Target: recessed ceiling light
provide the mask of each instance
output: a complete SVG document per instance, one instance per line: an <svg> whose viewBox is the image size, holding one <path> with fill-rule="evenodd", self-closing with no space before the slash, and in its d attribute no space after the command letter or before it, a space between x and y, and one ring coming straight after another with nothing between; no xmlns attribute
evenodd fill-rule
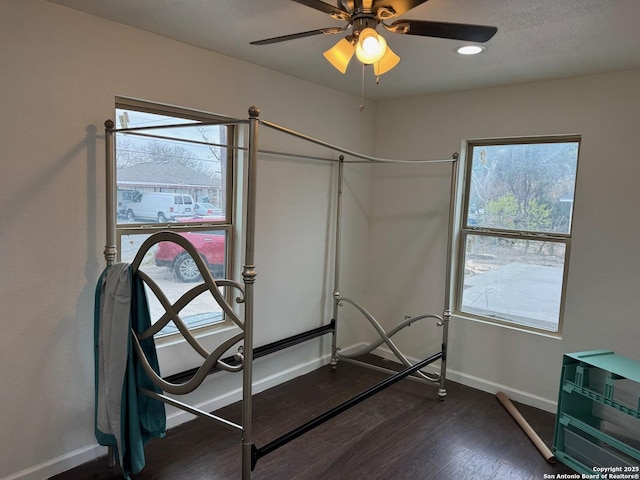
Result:
<svg viewBox="0 0 640 480"><path fill-rule="evenodd" d="M463 46L456 49L456 52L462 55L475 55L481 53L486 50L486 47L478 45L465 45L467 46Z"/></svg>

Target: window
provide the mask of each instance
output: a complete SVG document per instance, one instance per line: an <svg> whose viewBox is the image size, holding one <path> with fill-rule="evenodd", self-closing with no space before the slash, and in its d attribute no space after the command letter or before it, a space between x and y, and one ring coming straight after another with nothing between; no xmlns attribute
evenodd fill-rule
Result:
<svg viewBox="0 0 640 480"><path fill-rule="evenodd" d="M457 275L456 313L468 317L534 331L561 333L565 286L568 270L572 217L579 147L579 138L575 137L545 138L468 143L465 167L460 170L464 175L462 209L460 217L460 251Z"/></svg>
<svg viewBox="0 0 640 480"><path fill-rule="evenodd" d="M197 248L215 278L225 278L231 267L234 234L232 213L234 188L233 175L233 127L224 125L207 125L202 122L220 121L220 117L200 112L126 99L116 99L116 129L134 129L140 127L163 127L142 130L120 131L115 136L117 226L116 231L120 261L132 262L142 243L156 231L170 229L185 237ZM161 288L171 303L175 303L201 276L192 257L178 245L168 242L161 242L152 247L140 266ZM180 312L181 317L191 329L206 328L224 323L224 314L207 291ZM166 312L156 297L148 288L147 293L152 321L156 321ZM158 335L164 337L178 332L171 321Z"/></svg>

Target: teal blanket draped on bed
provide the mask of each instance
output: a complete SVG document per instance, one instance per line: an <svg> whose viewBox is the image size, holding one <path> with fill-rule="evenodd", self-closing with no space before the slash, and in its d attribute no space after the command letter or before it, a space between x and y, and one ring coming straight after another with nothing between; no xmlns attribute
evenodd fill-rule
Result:
<svg viewBox="0 0 640 480"><path fill-rule="evenodd" d="M134 353L130 331L140 333L152 325L143 281L137 276L133 276L130 264L120 263L105 268L96 286L94 320L95 389L95 436L100 445L113 447L125 478L140 471L145 466L144 446L151 438L164 436L166 429L166 417L164 403L139 392L139 388L161 392L146 374ZM150 338L139 341L151 366L159 375L159 369L154 340Z"/></svg>

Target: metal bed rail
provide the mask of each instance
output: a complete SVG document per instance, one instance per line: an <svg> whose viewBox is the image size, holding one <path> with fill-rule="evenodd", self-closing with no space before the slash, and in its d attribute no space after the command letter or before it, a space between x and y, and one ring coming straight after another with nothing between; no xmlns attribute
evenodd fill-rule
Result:
<svg viewBox="0 0 640 480"><path fill-rule="evenodd" d="M445 352L441 351L390 377L331 409L272 441L264 446L259 448L252 446L252 470L254 469L258 460L268 454L283 446L302 435L367 399L437 360L443 357Z"/></svg>
<svg viewBox="0 0 640 480"><path fill-rule="evenodd" d="M254 348L253 353L254 360L313 339L334 332L335 326L335 320L332 320L329 324L298 334L261 346ZM182 383L188 381L199 370L195 368L177 373L163 378L167 381L173 383ZM240 363L236 356L234 355L222 359L223 362L232 365L236 365ZM214 366L206 373L211 374L221 370Z"/></svg>

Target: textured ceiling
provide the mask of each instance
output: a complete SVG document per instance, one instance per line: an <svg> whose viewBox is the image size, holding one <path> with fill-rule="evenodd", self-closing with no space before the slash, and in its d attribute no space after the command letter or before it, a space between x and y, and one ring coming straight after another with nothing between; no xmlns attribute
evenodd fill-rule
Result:
<svg viewBox="0 0 640 480"><path fill-rule="evenodd" d="M390 46L401 58L400 65L381 77L378 86L369 66L365 73L365 96L372 98L398 98L438 92L461 90L620 70L640 68L640 0L430 0L404 14L400 18L498 26L498 32L486 45L488 49L484 54L471 57L460 56L453 51L464 42L396 34L382 31ZM269 45L251 46L250 41L327 27L344 25L322 12L288 0L48 0L56 3L269 68L296 77L339 90L357 94L361 94L362 66L353 59L345 75L339 73L322 57L322 52L334 45L343 35L320 35Z"/></svg>

